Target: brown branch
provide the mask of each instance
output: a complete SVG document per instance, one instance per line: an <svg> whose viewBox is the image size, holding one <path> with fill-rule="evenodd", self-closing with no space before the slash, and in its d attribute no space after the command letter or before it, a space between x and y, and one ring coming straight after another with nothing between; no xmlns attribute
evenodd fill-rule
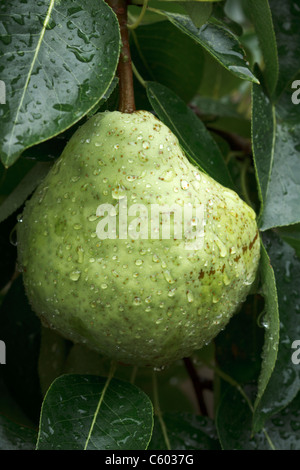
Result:
<svg viewBox="0 0 300 470"><path fill-rule="evenodd" d="M200 412L203 416L208 416L208 412L205 401L203 395L203 390L204 388L208 388L207 383L202 383L198 374L191 359L189 358L184 358L183 361L187 371L193 384L194 390L196 395L199 408Z"/></svg>
<svg viewBox="0 0 300 470"><path fill-rule="evenodd" d="M133 78L131 58L129 43L129 38L127 24L127 7L128 3L127 0L107 0L108 5L113 9L118 19L120 28L121 40L122 44L117 73L119 78L119 111L126 113L131 113L135 111L135 104L133 82Z"/></svg>

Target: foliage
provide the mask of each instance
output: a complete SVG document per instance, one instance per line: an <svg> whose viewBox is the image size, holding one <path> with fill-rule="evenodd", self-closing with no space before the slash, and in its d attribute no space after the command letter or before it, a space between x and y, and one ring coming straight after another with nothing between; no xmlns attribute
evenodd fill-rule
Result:
<svg viewBox="0 0 300 470"><path fill-rule="evenodd" d="M300 387L300 366L294 343L300 340L300 198L300 106L297 92L300 82L299 49L300 5L296 1L255 0L187 1L149 0L146 4L141 0L133 0L128 9L136 107L154 112L177 136L189 159L222 184L235 189L257 212L261 239L261 261L256 283L239 312L211 344L195 354L162 370L139 369L112 364L105 358L62 338L42 326L28 304L17 262L15 227L21 217L23 205L45 175L77 127L98 110L117 110L119 85L116 73L121 46L119 26L116 15L104 0L56 1L9 0L0 3L0 78L5 84L6 100L0 99L0 183L1 271L0 340L5 343L7 364L0 364L0 449L192 450L240 449L245 450L300 449L299 391Z"/></svg>

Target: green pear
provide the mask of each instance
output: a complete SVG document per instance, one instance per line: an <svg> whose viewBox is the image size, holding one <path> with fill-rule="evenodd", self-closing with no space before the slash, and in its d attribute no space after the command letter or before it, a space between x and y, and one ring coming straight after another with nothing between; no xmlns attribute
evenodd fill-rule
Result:
<svg viewBox="0 0 300 470"><path fill-rule="evenodd" d="M22 269L25 287L31 305L44 324L76 343L84 344L89 348L120 362L134 365L160 367L187 356L210 342L226 325L248 294L255 277L259 261L260 243L254 211L231 190L222 186L190 163L184 154L175 135L151 113L142 110L127 115L117 111L96 114L76 131L46 177L26 204L21 220L17 228L19 262Z"/></svg>

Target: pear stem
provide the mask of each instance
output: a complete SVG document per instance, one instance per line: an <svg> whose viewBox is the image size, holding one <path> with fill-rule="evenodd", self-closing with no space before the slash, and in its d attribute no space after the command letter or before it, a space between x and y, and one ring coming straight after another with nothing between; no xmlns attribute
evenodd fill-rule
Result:
<svg viewBox="0 0 300 470"><path fill-rule="evenodd" d="M136 109L135 104L133 82L133 76L130 50L129 43L129 37L127 23L127 10L128 4L127 0L107 0L108 5L110 6L117 16L119 24L122 44L117 72L119 79L119 111L125 113L133 113Z"/></svg>

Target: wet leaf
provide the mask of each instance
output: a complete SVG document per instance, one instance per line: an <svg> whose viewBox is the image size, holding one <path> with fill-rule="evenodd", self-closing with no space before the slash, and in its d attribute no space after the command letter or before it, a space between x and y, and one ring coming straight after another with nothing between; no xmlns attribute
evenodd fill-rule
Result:
<svg viewBox="0 0 300 470"><path fill-rule="evenodd" d="M277 47L275 34L272 20L272 16L268 1L268 0L250 0L244 3L246 10L248 13L255 28L263 55L265 65L264 74L267 87L270 95L272 95L275 89L277 83L279 68L278 64Z"/></svg>
<svg viewBox="0 0 300 470"><path fill-rule="evenodd" d="M59 377L53 383L49 389L43 403L37 449L44 450L137 450L146 449L152 433L153 417L152 405L149 399L138 387L113 378L109 383L107 378L90 375L75 375L71 374Z"/></svg>
<svg viewBox="0 0 300 470"><path fill-rule="evenodd" d="M215 427L213 422L210 418L196 415L191 413L167 412L169 413L163 413L162 417L166 430L167 437L171 448L171 450L220 450L220 447ZM162 434L161 424L156 416L152 439L149 446L149 450L168 450L163 433Z"/></svg>
<svg viewBox="0 0 300 470"><path fill-rule="evenodd" d="M299 135L300 131L299 118L299 108L292 103L290 89L285 91L276 105L272 104L260 85L253 85L252 120L253 148L259 190L261 201L261 208L259 222L261 230L298 223L300 219L299 191L300 187L300 154Z"/></svg>
<svg viewBox="0 0 300 470"><path fill-rule="evenodd" d="M44 0L37 2L30 0L23 2L11 0L1 3L0 14L2 27L0 41L0 75L6 86L6 103L0 107L1 128L0 133L0 158L7 167L13 164L25 149L54 136L68 128L89 112L107 91L114 77L119 55L119 29L116 16L103 0L84 0L79 4L70 1L58 2L54 0Z"/></svg>
<svg viewBox="0 0 300 470"><path fill-rule="evenodd" d="M253 295L249 295L239 311L234 315L225 329L216 337L214 341L216 349L216 361L220 369L235 380L238 384L244 384L257 379L260 371L261 359L261 354L264 337L264 329L258 325L258 319L263 307L263 300L258 294Z"/></svg>
<svg viewBox="0 0 300 470"><path fill-rule="evenodd" d="M299 2L292 0L285 0L284 2L275 0L269 0L277 42L279 66L279 77L276 92L276 97L280 96L283 91L293 78L300 70L299 61L299 54L300 32L299 28L300 12Z"/></svg>
<svg viewBox="0 0 300 470"><path fill-rule="evenodd" d="M216 417L216 423L222 447L225 450L300 450L300 429L299 422L300 414L299 410L300 400L300 394L285 408L265 422L264 429L252 435L251 427L252 417L251 409L238 390L233 387L228 387L221 400Z"/></svg>
<svg viewBox="0 0 300 470"><path fill-rule="evenodd" d="M194 41L180 31L168 21L163 21L155 24L141 26L132 32L130 41L132 58L134 63L144 80L156 81L170 88L187 103L196 93L201 81L203 69L203 51Z"/></svg>
<svg viewBox="0 0 300 470"><path fill-rule="evenodd" d="M199 28L208 21L213 9L213 5L212 2L194 2L188 1L184 3L183 4L185 9L187 13L192 20L194 24L197 28Z"/></svg>
<svg viewBox="0 0 300 470"><path fill-rule="evenodd" d="M283 227L279 229L277 229L277 232L283 240L287 242L289 245L293 247L299 259L300 257L300 224L296 224L287 227Z"/></svg>
<svg viewBox="0 0 300 470"><path fill-rule="evenodd" d="M265 330L261 370L258 382L258 389L254 407L255 409L255 420L260 418L261 403L275 367L277 358L279 341L279 317L276 282L273 270L267 253L262 243L261 248L260 277L261 279L261 288L265 303L265 307L259 319L259 323ZM255 425L254 426L255 430L260 430Z"/></svg>
<svg viewBox="0 0 300 470"><path fill-rule="evenodd" d="M17 187L11 192L0 206L0 223L20 208L27 198L33 191L38 185L48 172L51 166L47 163L37 163L24 177Z"/></svg>
<svg viewBox="0 0 300 470"><path fill-rule="evenodd" d="M239 78L253 82L258 83L257 79L253 74L249 67L249 65L245 59L245 52L235 35L234 35L225 27L211 23L204 24L201 28L197 28L189 17L184 15L169 12L160 10L155 10L165 16L178 28L199 44L217 60L224 67Z"/></svg>
<svg viewBox="0 0 300 470"><path fill-rule="evenodd" d="M216 425L221 445L223 450L271 450L272 448L267 440L263 431L252 436L252 407L238 389L232 386L227 385L225 390L222 395L216 414Z"/></svg>
<svg viewBox="0 0 300 470"><path fill-rule="evenodd" d="M259 430L263 424L268 418L291 402L300 390L300 372L299 365L293 363L292 358L293 351L292 346L294 341L300 338L299 314L300 310L300 295L299 291L300 279L300 260L296 257L293 249L288 244L284 242L274 233L267 232L263 236L263 241L272 265L275 277L280 321L279 344L276 364L262 396L257 400L254 421L254 429ZM268 295L272 296L271 289ZM272 348L272 342L269 347Z"/></svg>

